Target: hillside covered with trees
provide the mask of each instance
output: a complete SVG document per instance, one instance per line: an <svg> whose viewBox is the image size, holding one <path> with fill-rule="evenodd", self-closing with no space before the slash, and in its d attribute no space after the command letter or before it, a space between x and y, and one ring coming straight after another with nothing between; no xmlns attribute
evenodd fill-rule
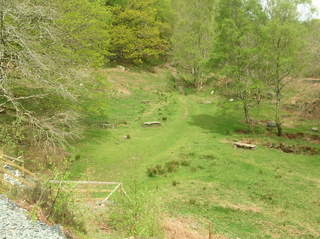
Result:
<svg viewBox="0 0 320 239"><path fill-rule="evenodd" d="M18 159L24 158L24 167L37 175L37 185L33 188L25 189L9 185L0 171L0 191L18 201L24 201L32 215L49 223L62 224L71 238L178 238L193 239L200 238L320 238L319 166L320 142L320 20L316 18L316 9L309 0L57 0L0 0L0 130L1 152ZM71 186L65 190L60 185L49 184L53 180L121 182L124 193L113 191L110 203L103 206L81 201ZM92 189L85 189L85 198L100 199L106 195Z"/></svg>

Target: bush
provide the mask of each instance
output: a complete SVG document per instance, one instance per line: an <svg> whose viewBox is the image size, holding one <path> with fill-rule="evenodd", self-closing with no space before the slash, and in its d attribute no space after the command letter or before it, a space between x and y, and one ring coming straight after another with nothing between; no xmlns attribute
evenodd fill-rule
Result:
<svg viewBox="0 0 320 239"><path fill-rule="evenodd" d="M165 168L166 172L171 173L176 172L180 165L180 162L173 160L174 161L170 161L165 164Z"/></svg>
<svg viewBox="0 0 320 239"><path fill-rule="evenodd" d="M40 213L46 217L46 219L55 223L64 225L72 227L79 231L83 232L87 231L85 229L84 222L79 219L78 211L73 195L72 190L66 190L65 187L62 191L61 185L57 185L48 183L43 184L39 183L33 188L29 188L22 191L17 191L17 197L22 198L30 204L35 205L35 209L39 211L34 212L36 215Z"/></svg>
<svg viewBox="0 0 320 239"><path fill-rule="evenodd" d="M152 168L148 168L147 171L148 176L150 177L154 177L159 175L163 175L167 172L166 171L161 165L156 165L156 166Z"/></svg>
<svg viewBox="0 0 320 239"><path fill-rule="evenodd" d="M117 202L116 206L112 208L108 218L108 224L112 226L116 230L124 234L128 237L132 236L136 238L163 238L162 234L160 219L160 208L157 200L145 192L137 189L137 185L134 185L132 191L128 193L128 197L121 196L117 198Z"/></svg>
<svg viewBox="0 0 320 239"><path fill-rule="evenodd" d="M178 161L177 160L173 160L165 163L164 166L158 165L155 166L147 169L147 174L149 177L153 177L165 175L169 173L173 173L177 171L181 166L188 167L186 166L190 166L190 162L186 160L182 160Z"/></svg>

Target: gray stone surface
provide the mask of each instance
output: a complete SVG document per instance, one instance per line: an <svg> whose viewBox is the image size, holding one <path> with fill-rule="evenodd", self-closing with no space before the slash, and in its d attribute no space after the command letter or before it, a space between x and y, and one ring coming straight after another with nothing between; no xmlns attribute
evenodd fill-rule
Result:
<svg viewBox="0 0 320 239"><path fill-rule="evenodd" d="M15 204L2 195L0 195L0 239L66 239L61 230L59 226L54 226L52 227L38 221L34 221L28 218L26 210L20 208Z"/></svg>

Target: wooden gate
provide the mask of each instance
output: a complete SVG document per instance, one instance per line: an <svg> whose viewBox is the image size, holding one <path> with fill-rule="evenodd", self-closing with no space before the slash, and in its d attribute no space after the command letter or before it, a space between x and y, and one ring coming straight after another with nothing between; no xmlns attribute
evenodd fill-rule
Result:
<svg viewBox="0 0 320 239"><path fill-rule="evenodd" d="M59 184L61 188L63 188L66 190L74 192L78 200L79 201L83 200L84 201L95 201L97 205L102 205L106 203L107 203L110 198L115 192L119 191L123 193L127 196L127 195L123 187L122 183L118 182L111 182L89 181L66 181L52 180L48 182L55 184ZM65 187L65 185L69 185L69 187Z"/></svg>

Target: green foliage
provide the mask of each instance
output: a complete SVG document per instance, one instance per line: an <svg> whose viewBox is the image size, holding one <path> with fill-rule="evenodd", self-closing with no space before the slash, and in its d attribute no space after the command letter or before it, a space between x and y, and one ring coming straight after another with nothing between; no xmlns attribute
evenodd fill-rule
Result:
<svg viewBox="0 0 320 239"><path fill-rule="evenodd" d="M107 114L108 102L107 95L110 89L110 88L105 77L99 73L85 72L85 74L89 74L87 76L82 78L81 85L78 92L82 96L79 100L79 104L76 107L77 111L81 112L81 116L85 123L92 126L100 122L100 125L107 120L108 116Z"/></svg>
<svg viewBox="0 0 320 239"><path fill-rule="evenodd" d="M105 64L109 55L110 28L111 26L111 15L106 7L97 1L79 0L69 0L71 1L57 0L59 1L54 1L55 5L58 9L59 17L56 24L62 29L61 36L65 51L68 53L68 57L76 63L86 64L92 66L101 66Z"/></svg>
<svg viewBox="0 0 320 239"><path fill-rule="evenodd" d="M304 31L302 25L299 21L298 8L298 3L289 0L275 1L270 0L269 6L266 11L270 18L262 28L264 40L262 44L261 50L263 50L264 64L265 70L264 74L271 78L271 83L277 81L277 78L282 78L289 76L294 76L299 70L298 60L301 48L303 47L303 40L302 36Z"/></svg>
<svg viewBox="0 0 320 239"><path fill-rule="evenodd" d="M304 30L299 20L298 6L302 3L307 3L311 1L297 1L283 0L279 1L269 0L265 12L267 13L268 19L263 27L263 41L261 49L261 52L263 56L263 65L262 67L264 76L267 82L271 87L275 95L275 114L274 119L277 126L277 133L280 137L282 134L282 117L281 112L283 95L282 94L284 88L288 77L295 77L299 71L300 54L304 45L302 37Z"/></svg>
<svg viewBox="0 0 320 239"><path fill-rule="evenodd" d="M110 8L112 15L111 45L112 59L113 61L131 64L140 64L144 63L153 64L164 58L167 54L169 43L167 36L162 32L166 32L168 28L167 23L161 21L158 17L158 11L155 5L155 0L149 0L140 1L136 0L129 0L125 6L116 5Z"/></svg>
<svg viewBox="0 0 320 239"><path fill-rule="evenodd" d="M175 23L172 40L173 44L173 60L177 68L180 80L187 82L196 88L201 89L207 80L205 64L209 58L212 47L212 42L214 35L214 23L215 5L216 1L208 0L190 0L192 1L176 0L172 4L175 11L174 20Z"/></svg>
<svg viewBox="0 0 320 239"><path fill-rule="evenodd" d="M299 65L303 66L303 69L302 76L309 77L320 77L320 64L315 64L315 62L320 62L320 43L319 45L320 39L320 20L318 19L314 19L310 22L308 22L304 24L304 33L306 38L304 41L306 46L302 48L300 54L299 53L300 57Z"/></svg>
<svg viewBox="0 0 320 239"><path fill-rule="evenodd" d="M167 174L176 172L181 166L188 167L186 166L190 166L190 162L186 160L178 160L180 161L175 160L171 160L171 161L166 162L163 166L159 164L154 167L148 168L147 171L147 175L150 177L162 176Z"/></svg>
<svg viewBox="0 0 320 239"><path fill-rule="evenodd" d="M131 91L130 95L109 99L107 108L109 119L124 119L129 123L109 130L96 130L81 143L75 146L76 150L75 154L81 154L81 159L75 162L71 169L73 178L123 182L126 191L131 191L133 177L152 194L163 202L164 215L178 220L188 218L188 222L205 229L210 221L214 226L216 233L227 238L272 238L275 234L280 238L296 238L298 233L303 238L319 238L319 216L315 212L314 202L318 202L318 187L315 180L319 180L319 155L288 154L276 149L266 148L265 143L284 143L288 145L308 145L320 149L319 144L309 143L301 139L290 139L275 137L265 132L265 121L273 112L272 99L262 103L260 110L254 108L251 115L257 120L257 133L248 133L246 125L242 123L241 104L238 100L231 102L217 96L211 96L209 91L186 95L171 93L170 102L167 111L171 113L161 127L151 128L140 127L143 122L157 117L158 104L165 104L165 99L158 100L158 92L165 80L161 75L125 72L108 72L114 88L121 79L122 85L128 85ZM146 172L147 168L152 168L159 164L163 169L166 162L172 160L178 161L183 159L192 163L191 167L181 167L174 173L168 173L164 176L149 177ZM123 204L113 195L111 199L113 203L107 208L114 207L114 216L120 216L113 226L127 232L134 223L130 216L132 211L122 209L120 215L116 205ZM291 132L310 132L311 125L319 127L319 122L306 120L304 116L294 121L304 128L292 128ZM231 144L235 141L251 142L259 145L255 151L236 149ZM148 206L154 203L153 198L146 195L146 200L142 199ZM287 111L288 116L285 122L293 123L292 111ZM128 208L140 208L127 201ZM132 136L132 140L126 140L122 137L128 134ZM201 104L209 99L213 104ZM128 232L128 236L119 236L119 238L127 238L131 236ZM290 93L285 89L285 97ZM128 192L130 199L133 192ZM122 194L122 199L126 200Z"/></svg>
<svg viewBox="0 0 320 239"><path fill-rule="evenodd" d="M255 0L232 0L230 1L220 1L216 18L216 38L214 42L214 47L210 61L210 65L223 76L231 79L236 95L242 100L245 118L247 123L250 123L249 107L249 103L252 96L261 83L259 77L262 60L261 49L262 37L261 27L267 19L259 1Z"/></svg>
<svg viewBox="0 0 320 239"><path fill-rule="evenodd" d="M42 183L39 182L35 187L16 191L17 192L12 191L13 196L22 200L26 200L26 202L33 205L32 216L37 220L38 215L45 216L47 220L57 224L61 224L65 226L71 227L78 231L85 232L85 228L84 223L81 219L78 206L75 201L72 191L65 187L65 185L63 189L61 184L53 184L48 182Z"/></svg>
<svg viewBox="0 0 320 239"><path fill-rule="evenodd" d="M1 110L7 120L8 127L15 122L19 121L23 132L29 136L25 138L25 142L16 141L16 143L33 144L39 144L49 146L60 146L65 145L73 139L81 137L81 130L79 123L79 112L82 113L76 102L85 91L81 85L82 77L76 69L80 66L102 66L107 60L109 43L110 15L106 7L97 2L85 0L59 1L46 1L42 0L34 1L22 0L24 1L2 1L0 11L0 63L1 67L0 74L0 98ZM96 85L95 79L91 79L91 85Z"/></svg>
<svg viewBox="0 0 320 239"><path fill-rule="evenodd" d="M63 143L69 137L66 135L72 136L70 128L66 130L69 119L75 120L69 113L67 118L61 115L67 115L68 108L66 102L69 104L75 100L70 92L71 86L70 72L66 67L64 58L60 56L58 50L62 47L58 38L58 31L53 21L55 14L49 6L52 6L45 1L41 0L37 1L2 1L0 11L0 76L1 80L0 85L0 99L3 115L13 124L19 121L20 127L29 129L30 138L29 143L35 139L36 142L55 144ZM59 99L55 103L54 107L50 107L55 99ZM43 107L36 107L41 102ZM63 124L60 122L64 117Z"/></svg>
<svg viewBox="0 0 320 239"><path fill-rule="evenodd" d="M159 239L163 238L162 232L160 227L161 221L160 207L157 203L156 199L151 196L151 192L145 193L141 188L134 184L131 191L128 192L128 196L122 195L117 198L117 205L111 209L111 212L108 223L116 230L123 233L127 236L131 236L141 238L152 238Z"/></svg>

